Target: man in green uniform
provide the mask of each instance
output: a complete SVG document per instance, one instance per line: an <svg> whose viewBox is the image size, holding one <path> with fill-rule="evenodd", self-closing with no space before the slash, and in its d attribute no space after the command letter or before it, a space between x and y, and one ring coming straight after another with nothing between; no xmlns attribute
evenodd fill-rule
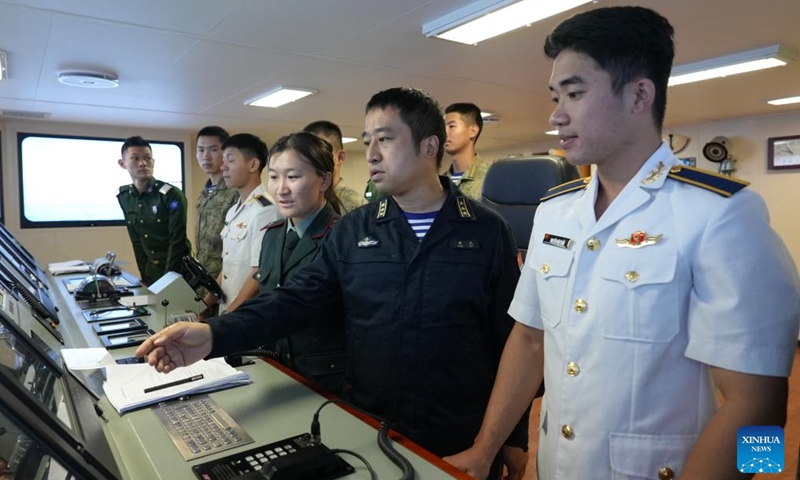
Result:
<svg viewBox="0 0 800 480"><path fill-rule="evenodd" d="M124 215L142 282L148 285L156 281L168 271L184 272L182 257L191 253L191 246L186 234L186 200L182 192L171 185L153 178L154 161L150 145L139 136L127 138L121 149L122 157L118 162L119 166L129 172L133 183L120 187L117 197Z"/></svg>
<svg viewBox="0 0 800 480"><path fill-rule="evenodd" d="M346 159L346 152L343 147L341 129L335 123L325 120L321 120L310 123L302 130L311 133L331 144L333 151L334 168L332 178L335 192L340 201L343 208L342 214L349 212L367 203L364 197L354 190L346 185L340 174L341 166Z"/></svg>
<svg viewBox="0 0 800 480"><path fill-rule="evenodd" d="M480 202L482 187L486 173L491 164L482 160L475 150L475 145L482 131L483 122L480 109L473 103L453 103L445 109L445 116L447 139L444 146L446 151L452 158L452 163L446 173L465 195Z"/></svg>
<svg viewBox="0 0 800 480"><path fill-rule="evenodd" d="M224 179L221 167L223 162L223 152L222 145L230 136L226 130L218 126L208 126L201 129L197 136L196 157L201 168L209 177L196 202L196 233L195 238L196 258L215 279L222 269L222 239L220 234L224 226L226 213L240 199L237 189L228 188Z"/></svg>

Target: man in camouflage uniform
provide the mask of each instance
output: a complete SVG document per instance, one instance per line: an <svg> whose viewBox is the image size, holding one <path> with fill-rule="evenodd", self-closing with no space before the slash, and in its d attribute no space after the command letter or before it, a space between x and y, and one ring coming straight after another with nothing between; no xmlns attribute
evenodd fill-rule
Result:
<svg viewBox="0 0 800 480"><path fill-rule="evenodd" d="M224 227L226 213L239 199L238 191L227 187L221 167L223 162L223 152L222 145L229 137L228 131L217 126L207 126L200 130L197 136L196 158L201 168L209 177L197 200L196 207L196 258L215 279L222 269L222 240L220 233Z"/></svg>
<svg viewBox="0 0 800 480"><path fill-rule="evenodd" d="M481 192L486 173L491 163L482 161L481 157L475 152L475 145L481 133L483 124L480 109L472 103L455 103L445 109L446 117L447 139L445 143L445 151L452 156L452 163L446 173L465 195L478 201L481 199Z"/></svg>
<svg viewBox="0 0 800 480"><path fill-rule="evenodd" d="M359 193L345 185L344 181L340 175L340 169L346 158L346 153L343 147L341 130L337 125L329 121L323 120L313 122L305 127L303 131L311 133L329 142L333 146L334 166L332 180L336 194L340 200L343 208L342 215L368 203Z"/></svg>
<svg viewBox="0 0 800 480"><path fill-rule="evenodd" d="M142 282L148 286L169 271L184 273L183 256L190 254L191 246L186 234L187 202L182 192L171 185L153 178L154 161L151 146L138 135L127 139L121 148L122 158L118 160L119 166L129 172L133 183L120 187L117 197L123 212Z"/></svg>

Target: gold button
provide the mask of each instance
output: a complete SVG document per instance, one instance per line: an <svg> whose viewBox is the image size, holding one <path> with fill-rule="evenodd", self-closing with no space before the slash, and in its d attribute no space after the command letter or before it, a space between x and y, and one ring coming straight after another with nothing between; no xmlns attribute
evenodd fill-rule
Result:
<svg viewBox="0 0 800 480"><path fill-rule="evenodd" d="M587 248L588 247L591 251L595 251L600 248L601 244L600 240L594 237L593 237L586 241Z"/></svg>
<svg viewBox="0 0 800 480"><path fill-rule="evenodd" d="M541 266L540 270L542 274L546 274L549 273L550 269L550 268L549 264L545 263Z"/></svg>
<svg viewBox="0 0 800 480"><path fill-rule="evenodd" d="M562 436L567 439L568 439L572 438L573 434L573 433L572 429L570 425L563 425L561 429Z"/></svg>
<svg viewBox="0 0 800 480"><path fill-rule="evenodd" d="M674 473L672 469L668 467L661 467L658 472L659 479L662 480L672 480L674 477Z"/></svg>
<svg viewBox="0 0 800 480"><path fill-rule="evenodd" d="M144 223L143 222L143 220L140 220L140 224Z"/></svg>
<svg viewBox="0 0 800 480"><path fill-rule="evenodd" d="M631 283L634 283L638 281L640 277L639 273L635 271L630 271L625 274L625 278Z"/></svg>
<svg viewBox="0 0 800 480"><path fill-rule="evenodd" d="M162 221L159 219L157 219L157 223L160 223Z"/></svg>
<svg viewBox="0 0 800 480"><path fill-rule="evenodd" d="M150 235L146 234L145 233L144 238L149 238L149 236Z"/></svg>
<svg viewBox="0 0 800 480"><path fill-rule="evenodd" d="M139 208L142 208L144 206L142 204L138 204Z"/></svg>
<svg viewBox="0 0 800 480"><path fill-rule="evenodd" d="M580 371L580 369L577 363L573 362L569 362L567 366L566 371L569 376L574 377L578 375Z"/></svg>
<svg viewBox="0 0 800 480"><path fill-rule="evenodd" d="M574 309L579 313L583 313L587 310L588 306L585 300L580 298L574 302Z"/></svg>
<svg viewBox="0 0 800 480"><path fill-rule="evenodd" d="M257 273L256 278L259 279L261 278L261 274L259 273Z"/></svg>
<svg viewBox="0 0 800 480"><path fill-rule="evenodd" d="M160 263L160 261L158 260L154 260L153 263L155 265L159 265Z"/></svg>

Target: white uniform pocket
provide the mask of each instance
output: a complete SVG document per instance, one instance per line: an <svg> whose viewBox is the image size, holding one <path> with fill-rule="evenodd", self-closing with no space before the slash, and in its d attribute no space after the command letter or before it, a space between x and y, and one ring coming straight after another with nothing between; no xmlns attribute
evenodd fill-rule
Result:
<svg viewBox="0 0 800 480"><path fill-rule="evenodd" d="M605 338L649 342L669 342L680 330L680 308L678 296L678 286L675 282L677 263L677 253L669 251L653 251L626 249L620 249L608 251L598 261L596 272L603 280L595 292L596 299L593 304L598 308L596 315L596 326Z"/></svg>
<svg viewBox="0 0 800 480"><path fill-rule="evenodd" d="M545 300L541 302L541 315L544 324L553 329L561 323L569 279L569 274L573 263L574 255L573 251L546 246L535 249L534 255L526 260L525 268L532 268L536 272L538 297Z"/></svg>
<svg viewBox="0 0 800 480"><path fill-rule="evenodd" d="M672 471L672 478L679 478L687 456L697 439L697 435L645 435L610 433L610 462L612 471L611 480L627 480L656 479L661 478L658 471L663 471L665 477Z"/></svg>

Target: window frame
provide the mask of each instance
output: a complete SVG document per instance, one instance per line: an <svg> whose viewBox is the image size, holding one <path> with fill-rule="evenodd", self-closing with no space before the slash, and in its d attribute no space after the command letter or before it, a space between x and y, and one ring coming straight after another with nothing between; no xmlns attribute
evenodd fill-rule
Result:
<svg viewBox="0 0 800 480"><path fill-rule="evenodd" d="M25 139L34 137L39 138L69 139L82 140L110 141L123 143L125 138L76 135L49 134L30 132L17 132L17 152L19 199L20 229L60 228L91 227L113 227L125 225L125 220L74 220L52 221L31 221L25 215L22 144ZM146 140L152 145L173 145L178 147L180 154L180 174L184 195L186 187L185 146L183 141L153 140ZM2 177L0 171L0 182Z"/></svg>

